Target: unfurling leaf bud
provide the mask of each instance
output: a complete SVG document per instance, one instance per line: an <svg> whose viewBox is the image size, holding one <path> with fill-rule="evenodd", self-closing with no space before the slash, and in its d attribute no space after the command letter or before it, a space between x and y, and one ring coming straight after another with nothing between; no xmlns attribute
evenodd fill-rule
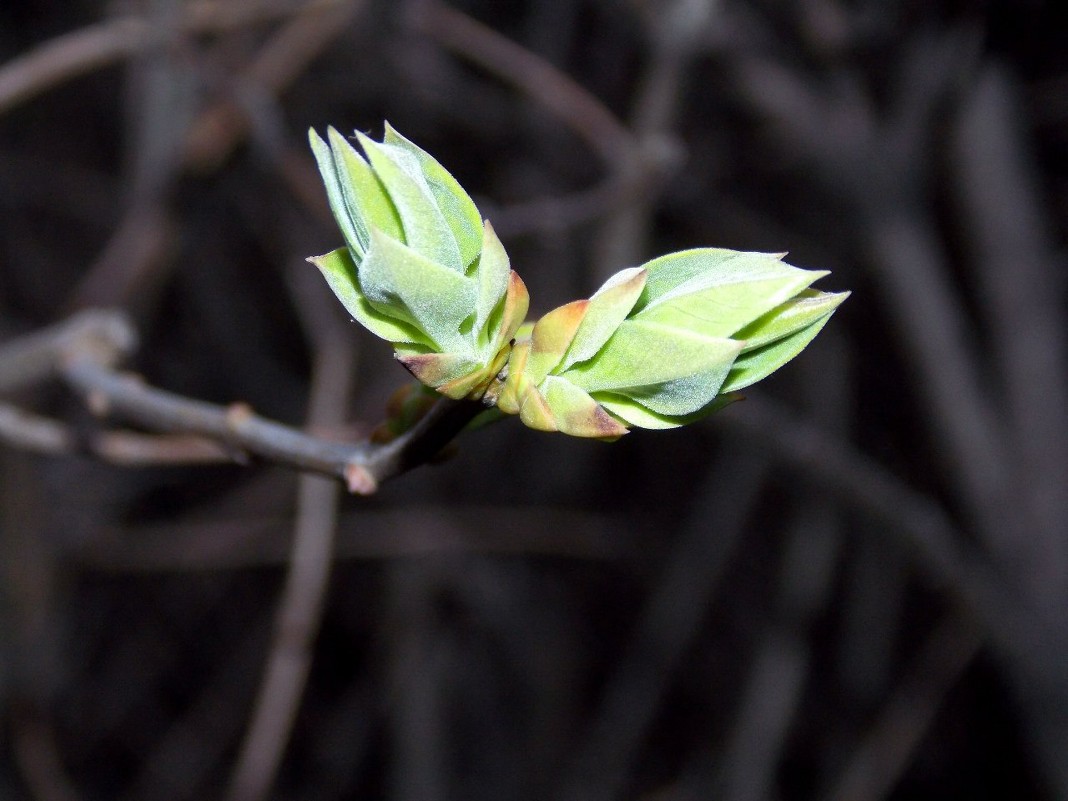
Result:
<svg viewBox="0 0 1068 801"><path fill-rule="evenodd" d="M471 198L437 161L387 125L381 144L356 133L363 155L334 129L328 129L328 143L311 130L311 145L326 186L329 204L348 246L309 260L321 270L332 290L353 317L374 334L393 343L397 358L423 383L452 398L480 397L506 363L512 338L527 313L528 295L521 278L510 269L508 257L489 223L483 222Z"/></svg>
<svg viewBox="0 0 1068 801"><path fill-rule="evenodd" d="M516 344L510 356L507 380L499 392L498 405L503 411L519 415L529 427L611 440L626 432L626 427L671 428L690 422L730 401L730 393L756 382L789 361L807 345L849 293L827 294L807 288L826 272L802 270L782 262L782 256L717 249L698 249L665 256L616 274L588 300L569 303L544 315Z"/></svg>

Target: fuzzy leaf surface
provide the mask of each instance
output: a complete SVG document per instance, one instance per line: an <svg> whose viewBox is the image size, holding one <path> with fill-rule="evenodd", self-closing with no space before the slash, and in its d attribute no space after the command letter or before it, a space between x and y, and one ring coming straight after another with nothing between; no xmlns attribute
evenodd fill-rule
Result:
<svg viewBox="0 0 1068 801"><path fill-rule="evenodd" d="M361 258L366 248L366 241L362 241L357 226L345 198L332 149L314 130L309 129L309 141L327 193L328 203L348 247L352 249L358 258Z"/></svg>
<svg viewBox="0 0 1068 801"><path fill-rule="evenodd" d="M483 248L483 221L474 203L453 176L432 156L393 129L387 122L385 128L384 143L403 149L415 157L419 164L423 175L446 221L450 227L459 250L461 261L465 268L473 262Z"/></svg>
<svg viewBox="0 0 1068 801"><path fill-rule="evenodd" d="M732 362L740 350L740 343L728 338L709 337L683 329L629 318L622 323L596 359L574 367L567 373L572 381L590 392L623 390L650 386L709 372Z"/></svg>
<svg viewBox="0 0 1068 801"><path fill-rule="evenodd" d="M743 352L756 349L801 330L829 315L848 297L850 293L826 293L815 290L805 290L754 321L737 332L734 337L745 341Z"/></svg>
<svg viewBox="0 0 1068 801"><path fill-rule="evenodd" d="M475 312L475 329L479 333L482 344L486 344L490 338L490 333L486 327L491 315L507 292L511 274L509 258L493 228L487 220L482 231L482 242L477 271L478 293Z"/></svg>
<svg viewBox="0 0 1068 801"><path fill-rule="evenodd" d="M417 158L402 147L377 143L358 131L356 135L372 168L396 207L401 220L406 244L429 260L463 274L464 270L456 240L423 175Z"/></svg>
<svg viewBox="0 0 1068 801"><path fill-rule="evenodd" d="M394 343L406 343L429 347L434 343L417 327L380 312L368 300L359 289L356 266L348 248L341 248L326 254L308 259L322 273L332 291L352 317L375 335Z"/></svg>
<svg viewBox="0 0 1068 801"><path fill-rule="evenodd" d="M361 249L353 251L362 259L370 245L370 231L376 228L401 242L405 242L402 224L397 209L367 162L343 136L331 127L328 134L342 192L349 215L354 222Z"/></svg>
<svg viewBox="0 0 1068 801"><path fill-rule="evenodd" d="M372 245L359 269L360 284L369 302L380 312L404 320L423 331L441 351L458 351L470 354L470 345L460 332L461 324L471 313L475 305L477 293L475 282L460 273L437 264L415 250L377 231L372 231Z"/></svg>
<svg viewBox="0 0 1068 801"><path fill-rule="evenodd" d="M807 346L823 327L831 315L831 311L814 322L792 334L755 349L742 353L736 361L722 388L724 392L736 391L749 386L766 377L794 358Z"/></svg>
<svg viewBox="0 0 1068 801"><path fill-rule="evenodd" d="M645 285L647 273L643 268L629 268L613 275L590 299L585 314L563 359L553 371L557 373L565 371L574 364L588 360L597 354L631 311Z"/></svg>

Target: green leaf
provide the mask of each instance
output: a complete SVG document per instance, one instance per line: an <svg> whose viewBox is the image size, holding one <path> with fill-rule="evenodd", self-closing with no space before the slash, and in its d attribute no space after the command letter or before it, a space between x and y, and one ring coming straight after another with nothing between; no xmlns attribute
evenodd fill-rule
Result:
<svg viewBox="0 0 1068 801"><path fill-rule="evenodd" d="M466 268L475 260L483 246L483 221L474 203L453 176L434 158L400 134L386 122L384 142L401 148L412 154L418 161L422 172L438 205L451 229L459 250L462 263Z"/></svg>
<svg viewBox="0 0 1068 801"><path fill-rule="evenodd" d="M626 389L624 394L654 413L674 417L691 414L704 407L715 398L728 375L731 368L732 361L723 361L705 371L665 382Z"/></svg>
<svg viewBox="0 0 1068 801"><path fill-rule="evenodd" d="M350 215L354 222L361 246L356 255L362 259L370 245L370 230L376 228L394 238L404 242L404 234L398 212L381 183L372 171L368 163L336 129L330 128L328 134L344 198Z"/></svg>
<svg viewBox="0 0 1068 801"><path fill-rule="evenodd" d="M805 290L743 328L734 334L734 338L744 340L743 353L758 348L789 335L806 327L832 312L849 296L850 292L838 293L826 293L815 290Z"/></svg>
<svg viewBox="0 0 1068 801"><path fill-rule="evenodd" d="M627 425L650 429L667 429L679 427L683 424L676 418L652 412L635 400L623 395L611 393L594 393L592 397L596 400L609 412Z"/></svg>
<svg viewBox="0 0 1068 801"><path fill-rule="evenodd" d="M518 411L521 421L527 426L536 430L547 431L557 431L558 427L552 411L543 395L535 390L524 392L518 400Z"/></svg>
<svg viewBox="0 0 1068 801"><path fill-rule="evenodd" d="M782 304L814 280L812 276L802 272L800 276L787 276L771 279L720 284L689 293L676 295L666 300L647 307L634 318L639 320L661 323L695 331L707 336L720 337L734 336L739 329Z"/></svg>
<svg viewBox="0 0 1068 801"><path fill-rule="evenodd" d="M457 243L422 173L418 160L411 153L397 146L379 144L357 131L356 135L376 175L384 186L399 214L403 227L405 244L431 261L463 274L465 266L462 262Z"/></svg>
<svg viewBox="0 0 1068 801"><path fill-rule="evenodd" d="M477 290L474 280L438 264L411 248L373 229L371 247L359 269L359 280L364 294L370 303L382 313L397 317L418 327L438 346L438 350L470 353L470 345L460 333L461 324L471 315L477 300Z"/></svg>
<svg viewBox="0 0 1068 801"><path fill-rule="evenodd" d="M332 149L313 129L309 129L309 141L325 186L330 207L336 221L348 246L358 258L362 258L366 248L366 239L362 240L355 220L347 204Z"/></svg>
<svg viewBox="0 0 1068 801"><path fill-rule="evenodd" d="M492 226L486 221L482 234L481 253L476 274L478 285L478 298L476 306L475 328L480 346L488 344L495 332L487 330L487 323L508 289L511 273L509 259Z"/></svg>
<svg viewBox="0 0 1068 801"><path fill-rule="evenodd" d="M404 348L397 348L396 357L416 378L426 385L437 388L456 382L479 371L481 363L467 355L458 353L413 352ZM454 392L447 392L448 396L458 399L464 397L470 390L470 386L462 387L457 383Z"/></svg>
<svg viewBox="0 0 1068 801"><path fill-rule="evenodd" d="M519 338L525 324L524 322L529 308L529 296L524 282L514 270L509 270L506 290L503 298L491 314L486 326L487 334L492 334L489 345L490 353L496 354L514 338ZM524 336L529 340L529 330Z"/></svg>
<svg viewBox="0 0 1068 801"><path fill-rule="evenodd" d="M649 273L645 289L635 307L636 313L658 298L664 297L679 286L693 279L712 273L722 275L733 270L732 262L746 262L746 258L754 255L772 259L777 256L766 254L755 254L719 248L699 248L664 255L653 259L642 265Z"/></svg>
<svg viewBox="0 0 1068 801"><path fill-rule="evenodd" d="M690 422L733 400L734 391L768 375L804 348L848 294L826 294L807 288L825 272L803 270L784 263L781 255L703 248L667 255L614 275L589 299L565 304L532 323L522 323L528 308L528 294L494 231L458 182L431 156L387 125L381 144L357 132L362 154L331 127L326 142L311 131L310 139L331 207L349 247L312 259L349 312L374 333L393 342L398 359L425 384L450 397L482 397L536 429L614 440L629 426L668 428Z"/></svg>
<svg viewBox="0 0 1068 801"><path fill-rule="evenodd" d="M524 373L535 384L539 384L560 362L570 345L586 313L590 301L585 299L568 303L549 312L536 322L531 333L531 346Z"/></svg>
<svg viewBox="0 0 1068 801"><path fill-rule="evenodd" d="M665 256L649 264L650 276L635 318L688 328L710 336L731 336L740 328L789 299L826 273L803 270L784 263L774 255L703 249ZM655 278L657 288L649 290Z"/></svg>
<svg viewBox="0 0 1068 801"><path fill-rule="evenodd" d="M733 283L792 278L804 287L827 272L803 270L781 261L784 254L748 252L717 248L699 248L665 255L652 260L643 266L649 273L646 289L637 306L639 311L649 305L665 301L675 296L701 290L708 287Z"/></svg>
<svg viewBox="0 0 1068 801"><path fill-rule="evenodd" d="M721 390L725 392L735 391L747 387L771 374L799 354L819 332L831 315L830 311L816 321L788 336L781 338L761 347L742 353L736 361Z"/></svg>
<svg viewBox="0 0 1068 801"><path fill-rule="evenodd" d="M552 372L559 374L575 364L592 358L605 344L630 312L644 287L647 273L643 268L629 268L615 274L592 296L580 325L564 357Z"/></svg>
<svg viewBox="0 0 1068 801"><path fill-rule="evenodd" d="M342 248L323 255L307 259L321 271L331 289L349 313L361 324L377 336L394 343L410 343L429 347L433 341L415 326L398 320L377 310L360 291L357 279L357 269L352 256L348 248Z"/></svg>
<svg viewBox="0 0 1068 801"><path fill-rule="evenodd" d="M496 394L496 404L503 412L510 414L518 414L522 405L525 394L531 390L532 384L524 371L530 350L530 342L529 337L524 337L517 340L507 356L508 374L503 386Z"/></svg>
<svg viewBox="0 0 1068 801"><path fill-rule="evenodd" d="M566 379L551 375L546 377L539 389L552 416L557 430L572 436L603 438L617 438L626 433L626 429L608 414L589 394Z"/></svg>
<svg viewBox="0 0 1068 801"><path fill-rule="evenodd" d="M738 400L741 396L729 394L719 394L710 402L692 413L674 416L659 414L651 411L634 399L611 393L595 393L593 396L605 409L628 425L651 429L666 429L675 428L692 423Z"/></svg>
<svg viewBox="0 0 1068 801"><path fill-rule="evenodd" d="M618 391L651 386L682 379L692 375L713 372L723 365L729 365L740 351L741 344L731 339L709 337L689 331L659 324L630 319L623 322L595 359L572 368L566 374L572 381L589 392Z"/></svg>

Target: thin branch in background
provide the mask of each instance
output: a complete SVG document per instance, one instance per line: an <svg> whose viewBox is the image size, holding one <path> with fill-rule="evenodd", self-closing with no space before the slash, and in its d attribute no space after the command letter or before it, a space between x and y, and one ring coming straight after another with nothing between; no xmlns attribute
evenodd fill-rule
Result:
<svg viewBox="0 0 1068 801"><path fill-rule="evenodd" d="M798 505L789 524L778 573L774 619L759 645L744 686L738 712L721 757L721 782L713 776L704 788L694 788L693 797L717 797L727 801L761 801L775 796L777 772L787 748L790 732L801 707L813 657L812 628L825 609L833 592L840 552L845 538L840 510L807 491L797 498ZM830 335L798 367L807 412L813 420L846 440L854 417L849 353L840 340ZM824 378L830 373L844 379L830 385ZM696 777L710 772L700 764L693 769ZM704 765L716 765L717 759L704 759Z"/></svg>
<svg viewBox="0 0 1068 801"><path fill-rule="evenodd" d="M592 150L600 155L612 173L618 164L640 151L640 145L624 124L598 99L550 63L472 18L435 0L414 6L410 19L415 29L462 58L474 63L516 88L551 112L583 139Z"/></svg>
<svg viewBox="0 0 1068 801"><path fill-rule="evenodd" d="M80 433L64 423L25 411L15 406L0 401L0 440L20 449L43 454L68 456L80 453L90 453L105 462L122 466L149 465L184 465L226 462L231 461L231 455L217 443L205 438L186 435L148 435L122 431Z"/></svg>
<svg viewBox="0 0 1068 801"><path fill-rule="evenodd" d="M408 505L402 510L360 510L343 516L336 539L335 556L338 561L403 559L470 554L545 556L581 561L615 562L631 556L635 547L622 518L541 507ZM222 571L284 565L289 560L291 527L279 511L279 516L227 521L223 512L217 520L139 526L131 531L106 527L67 558L88 570L103 573L160 573ZM508 520L506 526L486 527L485 520Z"/></svg>
<svg viewBox="0 0 1068 801"><path fill-rule="evenodd" d="M11 740L16 761L35 801L78 801L81 797L63 766L55 731L50 722L37 715L16 715L12 727Z"/></svg>
<svg viewBox="0 0 1068 801"><path fill-rule="evenodd" d="M62 588L55 551L48 539L48 501L43 487L32 479L33 460L22 454L0 451L0 560L0 623L4 624L1 656L4 660L3 706L16 769L35 801L75 801L80 796L64 764L53 711L64 671L60 631L55 620L62 606ZM10 664L7 660L8 646L12 648Z"/></svg>
<svg viewBox="0 0 1068 801"><path fill-rule="evenodd" d="M924 575L959 604L963 614L981 627L983 637L1005 657L1018 684L1015 688L1030 724L1029 736L1042 758L1046 778L1052 788L1067 786L1068 772L1057 755L1062 755L1068 714L1063 701L1064 667L1068 662L1068 637L1061 614L1035 607L1019 594L1003 574L965 549L965 539L938 505L893 477L878 464L838 443L813 426L793 419L783 410L773 411L764 400L757 405L749 401L743 414L724 413L719 416L720 424L740 426L782 458L803 469L797 474L839 497L848 507L865 512L897 535Z"/></svg>
<svg viewBox="0 0 1068 801"><path fill-rule="evenodd" d="M1021 554L1018 510L1008 500L1012 478L1001 469L1008 463L1003 430L994 414L989 395L980 379L978 362L962 305L948 278L942 243L927 221L917 212L905 212L874 221L870 230L871 263L897 321L900 340L909 347L909 363L917 372L916 388L924 399L924 408L930 410L932 435L942 444L945 462L952 466L946 476L964 503L969 524L982 534L984 543L996 560L1011 565Z"/></svg>
<svg viewBox="0 0 1068 801"><path fill-rule="evenodd" d="M896 662L894 656L900 645L909 596L909 580L914 567L898 543L887 538L887 529L883 526L860 526L851 544L850 559L845 568L841 631L836 647L834 662L841 692L850 704L861 710L870 710L885 696L891 684Z"/></svg>
<svg viewBox="0 0 1068 801"><path fill-rule="evenodd" d="M951 613L942 621L924 643L909 670L892 694L870 730L865 734L833 788L824 796L830 801L880 801L890 796L910 763L916 750L930 729L947 693L954 687L980 650L983 641L972 624Z"/></svg>
<svg viewBox="0 0 1068 801"><path fill-rule="evenodd" d="M346 480L354 491L372 491L377 484L368 483L362 464L369 452L364 444L349 445L321 440L256 415L244 404L236 404L225 407L193 400L145 385L138 377L120 374L87 360L78 360L67 366L64 372L65 380L85 397L91 409L101 415L115 415L153 430L196 434L214 439L233 449L233 459L241 463L249 453L282 464Z"/></svg>
<svg viewBox="0 0 1068 801"><path fill-rule="evenodd" d="M632 263L626 260L637 248L631 244L645 227L639 220L650 213L649 188L675 156L662 131L670 117L685 57L676 42L665 41L653 65L646 74L645 91L636 108L637 132L632 131L598 99L551 63L468 16L435 0L413 4L410 16L415 28L442 46L475 63L510 84L557 116L601 156L609 175L603 186L572 197L562 207L554 201L536 201L520 213L520 223L533 228L552 227L553 214L582 212L592 200L603 204L602 190L612 198L597 216L608 215L599 268L595 265L594 273L605 273L605 265ZM679 21L700 27L706 3L696 10L688 3L677 3L664 30L675 32L686 27ZM632 207L641 209L637 216L625 210ZM511 222L505 216L503 232Z"/></svg>
<svg viewBox="0 0 1068 801"><path fill-rule="evenodd" d="M309 5L288 21L260 48L251 62L234 80L237 87L252 87L276 97L281 95L307 68L350 24L362 6L362 0L349 0L327 5ZM183 162L193 171L216 169L248 131L249 120L241 104L230 100L222 100L204 109L190 127L185 138Z"/></svg>
<svg viewBox="0 0 1068 801"><path fill-rule="evenodd" d="M125 61L123 74L128 106L124 136L128 152L122 216L103 247L69 291L63 307L67 312L82 308L120 306L143 314L157 299L175 263L173 243L179 226L170 208L168 193L179 170L179 146L198 102L193 77L183 57L189 49L172 28L181 11L174 0L156 0L146 21L161 33L162 46L138 53Z"/></svg>
<svg viewBox="0 0 1068 801"><path fill-rule="evenodd" d="M176 140L172 152L150 160L155 178L135 193L120 224L97 259L77 285L66 305L70 309L98 306L129 305L132 299L144 303L144 284L162 282L174 225L167 198L168 188L180 172L191 170L199 172L217 169L251 128L256 135L257 109L274 102L351 21L362 4L357 0L336 0L330 3L314 2L301 7L258 51L250 64L232 82L236 98L225 99L199 111L191 121L172 121L165 136L141 136L138 141L153 143L166 138ZM272 153L272 159L296 195L306 206L328 218L315 171L307 157L295 160L290 153ZM169 101L169 93L148 93L145 102L165 106ZM157 58L170 59L165 52ZM139 118L154 118L143 114Z"/></svg>
<svg viewBox="0 0 1068 801"><path fill-rule="evenodd" d="M246 404L223 407L191 399L146 385L139 377L119 373L109 365L132 347L136 337L126 317L118 312L92 311L0 348L0 391L9 391L57 374L84 397L91 410L101 416L116 415L154 431L203 436L231 449L231 459L241 463L251 454L290 467L343 480L352 493L373 494L382 482L430 461L486 408L479 402L442 399L411 429L386 445L346 444L320 439L255 415Z"/></svg>
<svg viewBox="0 0 1068 801"><path fill-rule="evenodd" d="M254 2L223 6L213 3L194 3L187 6L173 31L156 19L133 17L114 20L60 37L0 69L0 114L5 110L5 98L12 105L61 81L148 50L151 45L180 33L221 32L281 17L296 17L268 42L245 76L262 90L278 94L306 67L310 60L340 32L359 4L350 0L315 0L299 4ZM138 193L103 251L71 293L64 307L68 310L97 306L125 305L132 297L144 302L144 283L161 280L158 269L165 264L173 223L162 194L176 172L183 167L218 163L246 131L247 115L232 103L223 103L202 112L185 135L184 158L167 160L170 166L159 167L159 159L152 160L156 170L165 170L162 180L153 181L146 198L144 191ZM322 206L322 198L305 190L309 180L296 181L298 196L314 207ZM305 176L311 167L298 171L290 164L285 174ZM162 97L162 93L153 93L150 98Z"/></svg>
<svg viewBox="0 0 1068 801"><path fill-rule="evenodd" d="M258 801L268 796L283 757L304 690L311 661L311 647L318 632L334 548L339 498L337 483L317 476L303 475L299 479L296 522L289 566L276 620L274 636L254 709L230 782L227 798L231 801ZM314 362L306 423L311 428L341 425L345 417L355 373L355 346L320 286L308 287L308 281L314 280L310 272L300 269L292 284L292 294L313 348Z"/></svg>
<svg viewBox="0 0 1068 801"><path fill-rule="evenodd" d="M85 353L108 365L133 352L137 344L136 333L124 315L98 310L90 310L75 315L60 323L0 344L0 393L11 393L59 376L64 362L73 353Z"/></svg>
<svg viewBox="0 0 1068 801"><path fill-rule="evenodd" d="M980 624L984 632L1021 673L1035 682L1032 692L1052 703L1068 650L1068 642L1060 620L1025 604L1006 584L1003 577L963 545L966 540L939 505L902 482L872 460L766 400L745 402L745 414L720 413L719 424L744 432L783 461L802 469L797 474L842 500L847 507L863 512L895 533L922 573L938 588L955 600L963 611Z"/></svg>
<svg viewBox="0 0 1068 801"><path fill-rule="evenodd" d="M688 780L683 782L679 798L721 798L730 801L756 801L775 797L777 768L788 737L793 718L802 701L805 684L811 665L811 652L800 633L787 631L774 625L763 638L750 666L739 702L738 714L725 747L712 754L706 747L695 755ZM717 788L715 794L709 793L709 787Z"/></svg>
<svg viewBox="0 0 1068 801"><path fill-rule="evenodd" d="M170 435L149 435L126 431L107 431L88 435L89 448L95 456L113 464L123 466L147 466L219 464L232 461L232 453L217 442L204 437L184 434Z"/></svg>
<svg viewBox="0 0 1068 801"><path fill-rule="evenodd" d="M124 212L107 242L68 293L64 307L67 312L81 308L120 306L141 312L157 299L175 261L172 244L179 227L169 207L168 194L179 168L179 146L198 103L196 83L187 63L193 49L177 27L183 15L181 0L155 0L146 7L145 21L159 36L159 45L134 54L123 62L123 85L127 102L123 137L126 142Z"/></svg>
<svg viewBox="0 0 1068 801"><path fill-rule="evenodd" d="M214 665L201 686L195 701L172 719L165 733L145 755L134 778L125 789L119 801L193 801L207 797L203 789L232 757L231 750L242 729L241 706L250 695L249 678L258 668L266 635L262 627L254 626L242 632Z"/></svg>
<svg viewBox="0 0 1068 801"><path fill-rule="evenodd" d="M0 402L0 442L5 442L13 447L44 454L71 454L76 450L77 439L69 427L57 421L25 411L13 405Z"/></svg>
<svg viewBox="0 0 1068 801"><path fill-rule="evenodd" d="M790 148L811 157L821 179L854 204L865 221L864 238L873 271L909 353L909 364L920 373L915 383L926 409L934 410L931 433L942 445L948 466L947 476L964 502L970 521L998 555L1012 549L1013 525L1002 517L1011 505L1002 501L1005 483L1001 469L1005 444L979 371L977 354L962 303L951 285L942 242L923 216L922 161L909 155L926 151L920 141L907 142L882 120L851 74L843 74L836 93L825 97L812 82L772 62L746 57L734 69L737 90L758 113L774 122ZM920 137L925 131L910 119L909 131ZM892 168L888 166L888 156L897 156Z"/></svg>
<svg viewBox="0 0 1068 801"><path fill-rule="evenodd" d="M558 234L610 215L617 209L629 203L635 194L646 188L647 183L644 178L628 182L617 176L610 176L599 185L556 197L537 198L496 208L488 204L484 207L498 234L504 239L534 234Z"/></svg>
<svg viewBox="0 0 1068 801"><path fill-rule="evenodd" d="M102 250L88 267L79 281L72 287L63 307L69 313L81 309L106 306L128 306L132 301L140 305L158 293L149 290L148 284L159 284L163 279L164 267L172 261L167 258L174 240L175 224L161 188L131 202Z"/></svg>
<svg viewBox="0 0 1068 801"><path fill-rule="evenodd" d="M988 327L989 352L996 367L990 373L995 376L1006 399L1006 419L1021 457L1013 468L1021 473L1020 485L1036 523L1028 529L1030 559L1020 567L1029 593L1049 609L1064 609L1068 598L1068 538L1064 535L1068 514L1068 336L1062 299L1066 283L1050 234L1051 225L1039 201L1038 180L1028 156L1018 88L1005 69L989 65L977 77L955 119L952 162L955 194L962 213L966 244L978 277L982 303L978 305Z"/></svg>
<svg viewBox="0 0 1068 801"><path fill-rule="evenodd" d="M116 62L150 46L153 40L151 23L139 18L119 18L87 27L59 36L12 60L0 67L0 114L60 84Z"/></svg>
<svg viewBox="0 0 1068 801"><path fill-rule="evenodd" d="M650 52L638 83L630 118L630 129L639 146L618 162L616 170L624 184L637 184L646 191L630 193L627 203L620 205L608 216L597 235L593 273L601 278L623 265L639 264L647 258L647 240L652 219L659 197L657 182L670 169L678 166L681 154L673 132L690 61L695 55L703 32L716 22L718 0L675 0L657 5L656 12L646 16L647 35L651 42Z"/></svg>
<svg viewBox="0 0 1068 801"><path fill-rule="evenodd" d="M447 633L435 613L435 602L446 583L442 568L431 560L415 560L392 564L384 577L386 584L381 636L387 652L387 670L385 708L389 753L386 796L394 801L444 801L448 796L445 689L448 665Z"/></svg>
<svg viewBox="0 0 1068 801"><path fill-rule="evenodd" d="M1056 533L1030 534L1040 517L1019 465L1027 459L1016 444L1009 427L995 412L1006 401L986 376L992 369L981 360L977 337L949 270L946 245L932 219L927 186L931 183L928 138L937 130L935 114L959 84L958 70L930 69L912 97L912 86L903 79L901 90L909 101L883 121L869 92L859 91L866 104L849 97L836 105L852 115L834 114L836 104L796 79L802 91L793 97L813 101L808 115L848 123L826 126L825 143L815 148L795 135L807 127L774 103L770 105L758 82L741 80L753 108L763 109L797 151L811 157L823 183L833 187L856 208L861 221L861 241L905 351L911 379L950 489L960 502L960 513L983 546L982 563L972 558L966 575L952 584L967 591L966 604L1007 660L1012 690L1028 723L1026 733L1046 781L1055 795L1068 795L1068 769L1063 756L1068 746L1068 698L1065 694L1064 667L1068 653L1068 632L1060 606L1030 584L1032 575L1048 576L1042 556L1064 554L1063 525L1056 525ZM909 51L943 67L946 59L928 46ZM930 569L932 527L916 543ZM967 37L950 36L950 42L968 56ZM857 83L850 67L842 68L842 80ZM921 531L911 526L901 530L911 537ZM977 570L987 575L979 583L974 580ZM907 75L917 75L917 65L911 65Z"/></svg>
<svg viewBox="0 0 1068 801"><path fill-rule="evenodd" d="M619 797L636 771L638 753L676 670L697 635L737 543L761 489L768 465L764 457L727 447L727 455L707 475L695 495L695 503L682 536L674 544L659 577L654 583L624 651L606 682L600 704L562 779L558 797L566 801L607 801Z"/></svg>
<svg viewBox="0 0 1068 801"><path fill-rule="evenodd" d="M110 65L155 46L175 32L161 29L150 20L135 16L126 16L93 25L59 36L0 66L0 114L62 83ZM311 8L331 8L349 0L309 0L305 2L261 2L221 3L204 1L189 3L177 26L178 31L189 33L211 33L227 31L292 15Z"/></svg>

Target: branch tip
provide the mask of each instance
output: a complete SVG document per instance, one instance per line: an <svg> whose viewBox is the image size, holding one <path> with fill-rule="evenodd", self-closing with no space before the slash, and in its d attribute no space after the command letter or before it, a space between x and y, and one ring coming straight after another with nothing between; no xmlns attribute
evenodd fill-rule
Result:
<svg viewBox="0 0 1068 801"><path fill-rule="evenodd" d="M378 488L378 481L370 471L362 465L351 461L345 466L343 475L348 489L350 493L366 496L374 494Z"/></svg>
<svg viewBox="0 0 1068 801"><path fill-rule="evenodd" d="M254 411L248 403L242 402L237 402L227 405L225 415L227 424L233 429L247 422L254 417Z"/></svg>

